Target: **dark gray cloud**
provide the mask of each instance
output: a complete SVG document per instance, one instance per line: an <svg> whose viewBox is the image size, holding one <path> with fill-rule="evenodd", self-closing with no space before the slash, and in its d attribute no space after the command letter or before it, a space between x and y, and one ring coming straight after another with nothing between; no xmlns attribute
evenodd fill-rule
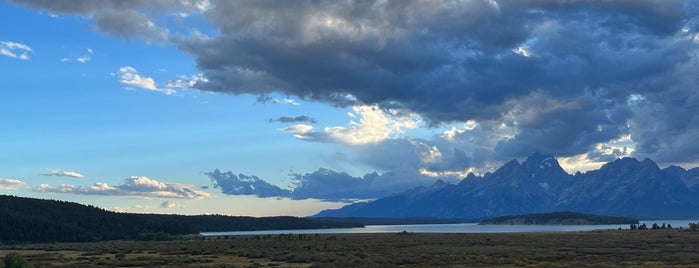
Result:
<svg viewBox="0 0 699 268"><path fill-rule="evenodd" d="M361 177L353 177L346 173L322 168L312 173L302 174L295 174L292 179L295 184L295 188L292 193L293 198L299 199L312 198L327 200L373 199L382 197L422 185L428 185L433 183L437 180L414 172L408 172L404 173L396 172L389 172L381 174L375 173L369 173Z"/></svg>
<svg viewBox="0 0 699 268"><path fill-rule="evenodd" d="M682 1L647 3L640 1L589 4L584 1L557 2L547 1L507 1L492 4L487 1L471 1L439 5L408 1L360 4L341 2L329 2L321 4L299 1L280 4L263 1L247 2L213 2L214 7L204 15L221 30L221 36L205 39L187 39L180 42L181 48L196 55L198 65L210 79L210 83L199 83L201 89L235 93L262 94L273 91L324 101L333 99L329 95L347 93L366 103L398 102L400 106L418 112L434 122L498 116L503 107L494 107L538 89L566 96L581 96L587 91L622 83L636 82L641 75L658 73L687 56L686 50L662 44L673 39L684 19ZM530 42L528 49L536 56L527 58L511 51Z"/></svg>
<svg viewBox="0 0 699 268"><path fill-rule="evenodd" d="M289 197L291 193L289 190L282 189L265 181L260 179L256 176L250 176L242 174L237 175L230 171L222 172L217 169L212 172L205 173L213 183L215 188L221 188L222 193L232 195L255 195L261 197Z"/></svg>
<svg viewBox="0 0 699 268"><path fill-rule="evenodd" d="M285 116L279 117L275 119L267 119L268 122L293 123L310 123L314 124L318 122L317 121L316 119L310 116L305 115L302 115L294 117Z"/></svg>
<svg viewBox="0 0 699 268"><path fill-rule="evenodd" d="M161 42L168 40L169 32L167 29L158 27L153 24L146 15L134 10L110 10L108 9L101 12L95 12L92 16L97 28L112 35L123 38L136 38Z"/></svg>
<svg viewBox="0 0 699 268"><path fill-rule="evenodd" d="M178 14L185 14L198 13L202 11L204 0L196 0L171 1L163 0L114 0L110 1L68 0L12 0L11 2L32 8L48 10L53 13L84 16L94 20L94 29L120 38L130 39L134 38L149 41L163 42L169 40L170 32L165 26L156 24L156 22L168 21L161 16L174 16Z"/></svg>
<svg viewBox="0 0 699 268"><path fill-rule="evenodd" d="M211 2L214 7L204 14L220 31L221 35L210 38L181 39L177 43L180 48L196 56L198 66L210 80L196 85L199 89L236 94L265 94L276 92L337 105L338 96L350 95L360 103L378 103L385 108L397 108L418 113L431 124L446 122L472 120L513 124L517 134L499 141L494 149L497 158L522 157L537 151L567 156L590 152L595 146L631 133L630 123L644 120L631 111L627 101L631 95L663 94L666 90L677 86L679 75L674 69L697 62L695 4L687 1L477 1L429 3L415 1L350 3L346 2L287 2L281 5L264 1L246 2L225 2ZM653 139L662 139L664 133L653 132L648 135L632 135L641 147L652 147ZM698 84L693 81L676 90L687 95ZM676 127L668 130L691 135L693 127ZM686 157L699 159L698 146L691 146ZM658 151L642 149L652 156L662 157ZM696 111L688 107L681 110L685 113ZM650 104L669 105L663 101Z"/></svg>
<svg viewBox="0 0 699 268"><path fill-rule="evenodd" d="M511 104L512 121L507 123L515 124L518 131L513 137L499 141L494 149L499 156L507 158L520 157L532 152L545 152L556 155L569 156L592 151L597 143L604 143L629 132L626 123L631 113L625 106L619 105L611 100L600 99L595 96L582 96L572 100L564 100L552 98L546 95L535 93L527 97L518 99L516 103Z"/></svg>
<svg viewBox="0 0 699 268"><path fill-rule="evenodd" d="M417 113L432 126L455 122L478 121L480 129L460 136L483 140L483 136L497 136L499 140L489 140L490 153L464 139L458 147L434 140L442 152L458 152L453 157L478 162L476 155L495 160L527 156L536 150L564 157L587 153L594 157L596 145L630 135L636 147L635 156L654 158L662 163L699 161L699 144L691 141L699 131L696 117L699 58L699 2L686 0L591 1L587 0L557 1L551 0L493 1L487 0L430 2L420 1L211 1L208 7L200 1L12 1L26 6L94 18L96 29L118 37L172 42L181 50L193 56L207 80L193 84L196 89L231 94L253 94L263 97L273 93L340 106L377 103L381 108ZM162 18L178 12L201 14L215 31L214 35L198 34L187 36L172 34ZM511 129L506 136L502 129Z"/></svg>

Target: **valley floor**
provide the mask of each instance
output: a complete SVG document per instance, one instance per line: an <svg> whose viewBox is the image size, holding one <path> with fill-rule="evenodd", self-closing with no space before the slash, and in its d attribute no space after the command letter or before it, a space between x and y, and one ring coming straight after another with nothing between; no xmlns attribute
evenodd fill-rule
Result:
<svg viewBox="0 0 699 268"><path fill-rule="evenodd" d="M456 234L354 234L332 235L274 235L223 237L211 237L206 240L194 239L189 240L144 242L134 241L113 241L89 243L73 243L6 245L0 245L0 258L11 252L17 252L36 267L368 267L445 267L523 267L656 267L660 266L699 267L699 232L674 229L673 230L603 231L556 233Z"/></svg>

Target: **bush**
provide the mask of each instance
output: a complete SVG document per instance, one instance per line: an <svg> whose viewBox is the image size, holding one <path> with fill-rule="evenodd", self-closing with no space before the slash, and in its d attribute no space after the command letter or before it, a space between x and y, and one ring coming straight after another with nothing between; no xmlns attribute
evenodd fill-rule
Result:
<svg viewBox="0 0 699 268"><path fill-rule="evenodd" d="M33 268L33 265L26 261L22 256L17 253L12 252L14 253L8 253L4 258L4 260L5 268Z"/></svg>

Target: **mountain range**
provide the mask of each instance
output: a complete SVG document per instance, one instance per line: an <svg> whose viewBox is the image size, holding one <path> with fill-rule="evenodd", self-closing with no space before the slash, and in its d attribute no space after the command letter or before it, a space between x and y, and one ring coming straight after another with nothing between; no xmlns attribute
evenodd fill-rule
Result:
<svg viewBox="0 0 699 268"><path fill-rule="evenodd" d="M699 168L687 170L677 166L672 166L662 169L649 158L642 161L632 158L622 158L608 163L596 170L571 175L564 171L554 157L536 152L521 163L516 160L512 160L493 172L478 176L470 174L456 185L440 181L427 188L423 186L368 202L351 204L339 209L322 211L314 216L323 217L427 217L450 218L485 218L505 215L562 211L574 211L597 214L633 216L676 216L699 215Z"/></svg>

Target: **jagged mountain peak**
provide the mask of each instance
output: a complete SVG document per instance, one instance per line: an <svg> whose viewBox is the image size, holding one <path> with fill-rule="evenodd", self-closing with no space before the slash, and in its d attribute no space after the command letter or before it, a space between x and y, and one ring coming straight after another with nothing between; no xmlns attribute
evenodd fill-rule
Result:
<svg viewBox="0 0 699 268"><path fill-rule="evenodd" d="M609 172L638 172L643 171L647 172L651 171L653 172L660 171L660 168L653 160L646 158L642 161L639 161L638 159L630 157L623 157L625 158L620 158L605 164L598 171Z"/></svg>
<svg viewBox="0 0 699 268"><path fill-rule="evenodd" d="M679 167L670 167L662 170L651 159L620 158L606 164L599 169L571 175L562 170L556 159L547 155L536 153L529 157L522 163L512 159L494 172L485 174L481 177L471 174L455 186L438 181L429 187L421 187L364 204L361 208L349 207L345 210L341 209L337 211L337 215L357 217L365 216L384 217L450 217L473 218L512 214L532 213L559 210L572 210L589 213L628 215L699 215L699 168L687 170Z"/></svg>
<svg viewBox="0 0 699 268"><path fill-rule="evenodd" d="M687 172L687 170L679 166L673 165L672 165L663 169L664 172L681 174Z"/></svg>
<svg viewBox="0 0 699 268"><path fill-rule="evenodd" d="M441 179L438 179L435 183L430 186L430 188L436 189L445 187L446 186L450 184L446 182Z"/></svg>
<svg viewBox="0 0 699 268"><path fill-rule="evenodd" d="M699 183L699 167L687 170L684 174L681 174L682 181L684 182L687 187L696 188Z"/></svg>
<svg viewBox="0 0 699 268"><path fill-rule="evenodd" d="M526 159L524 163L552 163L553 161L557 162L555 158L551 155L544 154L537 152L535 152Z"/></svg>
<svg viewBox="0 0 699 268"><path fill-rule="evenodd" d="M548 172L565 173L565 172L560 165L556 158L550 155L542 154L537 152L528 157L521 165L522 167L526 168L528 172L535 173L542 171Z"/></svg>
<svg viewBox="0 0 699 268"><path fill-rule="evenodd" d="M644 166L649 167L656 169L660 169L658 165L652 160L648 158L646 158L640 163Z"/></svg>
<svg viewBox="0 0 699 268"><path fill-rule="evenodd" d="M518 167L520 167L520 163L515 159L513 159L505 164L494 172L492 173L486 173L485 177L489 177L493 176L498 177L504 175L502 174L507 174L515 172Z"/></svg>

